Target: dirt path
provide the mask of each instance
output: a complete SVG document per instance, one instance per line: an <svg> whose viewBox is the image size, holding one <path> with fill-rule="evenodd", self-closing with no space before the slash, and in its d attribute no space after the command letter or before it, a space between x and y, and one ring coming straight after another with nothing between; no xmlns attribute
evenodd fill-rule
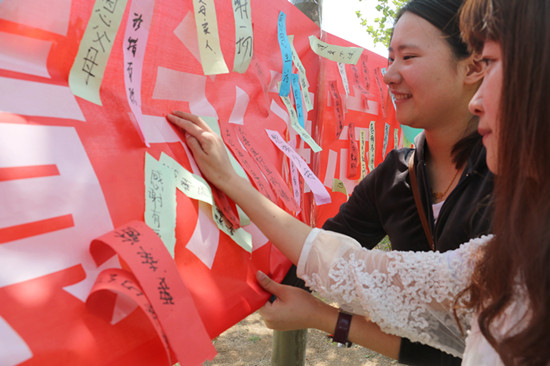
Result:
<svg viewBox="0 0 550 366"><path fill-rule="evenodd" d="M213 361L206 361L203 366L220 366L224 365L241 366L271 366L272 331L265 327L260 315L256 312L223 333L213 341L218 353ZM330 343L325 333L310 329L308 335L306 354L306 366L338 366L342 365L363 366L379 366L400 365L395 361L387 358L365 348L355 345L350 348L340 348Z"/></svg>

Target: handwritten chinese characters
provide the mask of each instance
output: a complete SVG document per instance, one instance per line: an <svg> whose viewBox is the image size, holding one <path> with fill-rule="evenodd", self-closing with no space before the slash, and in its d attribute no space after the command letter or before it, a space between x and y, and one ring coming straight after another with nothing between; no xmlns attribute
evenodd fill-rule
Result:
<svg viewBox="0 0 550 366"><path fill-rule="evenodd" d="M172 256L174 255L175 242L176 208L175 185L173 175L169 169L157 161L150 155L146 152L145 159L145 221L149 227L153 229L161 239Z"/></svg>
<svg viewBox="0 0 550 366"><path fill-rule="evenodd" d="M123 42L124 70L124 78L128 103L131 109L134 118L132 121L142 140L148 147L150 146L143 132L143 117L141 107L141 94L142 74L143 64L151 20L155 4L154 0L133 0L130 8Z"/></svg>
<svg viewBox="0 0 550 366"><path fill-rule="evenodd" d="M101 272L98 277L94 285L86 302L87 307L92 313L96 313L101 316L106 316L106 321L111 321L111 314L104 311L105 305L110 302L105 298L108 292L112 292L123 295L131 300L143 310L156 331L158 338L162 341L167 358L170 359L170 347L168 339L165 334L159 321L159 317L138 283L134 275L126 270L111 268Z"/></svg>
<svg viewBox="0 0 550 366"><path fill-rule="evenodd" d="M300 88L299 75L292 73L291 76L291 82L293 93L294 100L295 102L297 115L299 124L303 128L305 127L304 116L304 106L302 102L302 94Z"/></svg>
<svg viewBox="0 0 550 366"><path fill-rule="evenodd" d="M358 159L359 157L359 151L356 140L355 135L355 127L354 123L350 122L348 126L348 136L349 144L348 155L349 163L347 171L347 178L352 179L356 178L358 174L358 169L359 163Z"/></svg>
<svg viewBox="0 0 550 366"><path fill-rule="evenodd" d="M279 13L278 22L277 35L282 57L283 65L282 78L279 91L279 95L283 97L287 97L290 92L291 79L292 65L292 53L288 37L286 31L286 17L285 13L281 12Z"/></svg>
<svg viewBox="0 0 550 366"><path fill-rule="evenodd" d="M375 126L376 122L375 121L371 121L369 127L369 155L368 166L370 172L374 169L375 153Z"/></svg>
<svg viewBox="0 0 550 366"><path fill-rule="evenodd" d="M281 99L285 105L289 114L291 125L292 127L304 141L304 142L308 144L314 152L318 152L322 150L322 149L311 136L299 123L297 114L295 109L291 102L289 97L281 96Z"/></svg>
<svg viewBox="0 0 550 366"><path fill-rule="evenodd" d="M344 127L344 112L343 108L342 101L338 92L337 85L336 81L329 81L329 89L330 95L332 99L333 106L336 119L336 138L339 138L342 131Z"/></svg>
<svg viewBox="0 0 550 366"><path fill-rule="evenodd" d="M385 126L384 132L383 149L382 156L385 157L386 155L390 131L390 126L386 121Z"/></svg>
<svg viewBox="0 0 550 366"><path fill-rule="evenodd" d="M162 165L168 170L168 174L175 183L173 187L174 190L177 188L189 197L206 203L212 207L212 218L220 230L225 233L236 243L248 252L252 252L252 240L251 235L242 228L238 228L231 224L224 215L222 211L215 203L212 191L209 185L203 178L188 171L176 161L166 154L162 153L158 163ZM174 207L176 197L174 192Z"/></svg>
<svg viewBox="0 0 550 366"><path fill-rule="evenodd" d="M119 26L126 7L127 0L96 0L93 10L74 62L69 75L69 85L71 90L74 94L95 104L102 105L100 94L100 89L104 74Z"/></svg>
<svg viewBox="0 0 550 366"><path fill-rule="evenodd" d="M362 129L360 131L360 158L361 176L361 180L367 175L367 171L366 160L365 155L366 149L367 131L366 131Z"/></svg>
<svg viewBox="0 0 550 366"><path fill-rule="evenodd" d="M228 73L229 71L225 62L221 48L220 43L215 5L213 0L193 0L193 6L199 46L199 51L204 74L209 75Z"/></svg>
<svg viewBox="0 0 550 366"><path fill-rule="evenodd" d="M116 253L127 264L127 269L109 269L101 273L92 291L107 290L124 293L131 297L135 303L142 308L155 327L169 355L171 347L178 361L193 364L199 364L206 358L213 358L215 350L205 329L189 291L182 279L172 257L157 234L142 221L133 221L116 229L93 241L90 246L90 253L98 265ZM191 346L194 352L188 352Z"/></svg>
<svg viewBox="0 0 550 366"><path fill-rule="evenodd" d="M321 205L332 202L330 195L322 183L308 166L306 162L288 145L277 131L269 130L266 129L267 134L272 141L291 161L296 167L311 190L314 196L315 204Z"/></svg>
<svg viewBox="0 0 550 366"><path fill-rule="evenodd" d="M310 97L309 92L309 83L307 79L306 73L306 69L301 61L297 52L293 44L294 36L292 35L288 35L289 44L291 48L292 54L292 60L298 71L299 77L299 83L301 88L302 96L307 112L311 111L313 108L313 103Z"/></svg>
<svg viewBox="0 0 550 366"><path fill-rule="evenodd" d="M358 61L363 51L363 49L359 47L345 47L334 45L329 44L320 40L312 34L309 38L310 42L311 49L318 55L336 62L351 64L355 65Z"/></svg>
<svg viewBox="0 0 550 366"><path fill-rule="evenodd" d="M235 23L235 30L236 34L235 39L235 53L233 71L241 73L245 73L247 70L253 55L253 34L251 16L251 9L249 0L232 0Z"/></svg>

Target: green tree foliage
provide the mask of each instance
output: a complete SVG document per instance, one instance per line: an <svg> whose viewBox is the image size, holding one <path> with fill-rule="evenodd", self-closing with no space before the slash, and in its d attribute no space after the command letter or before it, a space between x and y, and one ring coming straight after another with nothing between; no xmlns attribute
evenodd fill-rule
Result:
<svg viewBox="0 0 550 366"><path fill-rule="evenodd" d="M375 6L379 16L374 19L374 25L366 19L359 9L356 14L360 20L362 25L366 27L367 33L373 37L374 44L381 43L388 47L389 47L389 43L394 19L397 12L408 0L364 0L367 1L377 1L379 5Z"/></svg>

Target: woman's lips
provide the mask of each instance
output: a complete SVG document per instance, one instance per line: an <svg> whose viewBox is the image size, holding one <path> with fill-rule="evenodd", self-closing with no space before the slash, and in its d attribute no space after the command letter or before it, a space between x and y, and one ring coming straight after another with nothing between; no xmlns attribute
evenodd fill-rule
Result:
<svg viewBox="0 0 550 366"><path fill-rule="evenodd" d="M391 93L393 96L395 101L398 102L404 101L409 99L413 96L411 94L407 93L398 92L392 91Z"/></svg>
<svg viewBox="0 0 550 366"><path fill-rule="evenodd" d="M478 128L478 132L482 137L482 141L485 146L486 146L486 141L491 134L492 133L490 129Z"/></svg>

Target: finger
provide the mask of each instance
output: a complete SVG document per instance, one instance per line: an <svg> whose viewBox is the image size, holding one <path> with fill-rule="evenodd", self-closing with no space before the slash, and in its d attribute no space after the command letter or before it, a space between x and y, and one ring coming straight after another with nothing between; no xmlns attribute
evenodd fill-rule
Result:
<svg viewBox="0 0 550 366"><path fill-rule="evenodd" d="M281 285L269 278L266 274L261 271L258 271L256 275L257 280L261 287L265 290L274 295L278 297L280 297L280 289Z"/></svg>
<svg viewBox="0 0 550 366"><path fill-rule="evenodd" d="M205 152L202 146L198 140L193 136L189 134L186 133L185 136L187 145L190 149L194 156L197 157L197 154L204 154Z"/></svg>
<svg viewBox="0 0 550 366"><path fill-rule="evenodd" d="M267 302L258 310L258 311L261 317L265 319L265 317L268 313L269 315L270 308L272 305L271 303Z"/></svg>
<svg viewBox="0 0 550 366"><path fill-rule="evenodd" d="M270 307L273 305L269 303L267 303L259 309L259 313L264 323L268 328L273 329L273 327L270 320L269 320L271 315L271 311Z"/></svg>
<svg viewBox="0 0 550 366"><path fill-rule="evenodd" d="M213 132L212 130L207 123L198 116L193 114L181 111L172 111L172 114L178 117L189 121L206 131Z"/></svg>
<svg viewBox="0 0 550 366"><path fill-rule="evenodd" d="M167 116L167 120L171 123L179 127L188 133L198 139L200 135L205 132L202 128L198 126L191 121L177 116L173 114L168 114Z"/></svg>

